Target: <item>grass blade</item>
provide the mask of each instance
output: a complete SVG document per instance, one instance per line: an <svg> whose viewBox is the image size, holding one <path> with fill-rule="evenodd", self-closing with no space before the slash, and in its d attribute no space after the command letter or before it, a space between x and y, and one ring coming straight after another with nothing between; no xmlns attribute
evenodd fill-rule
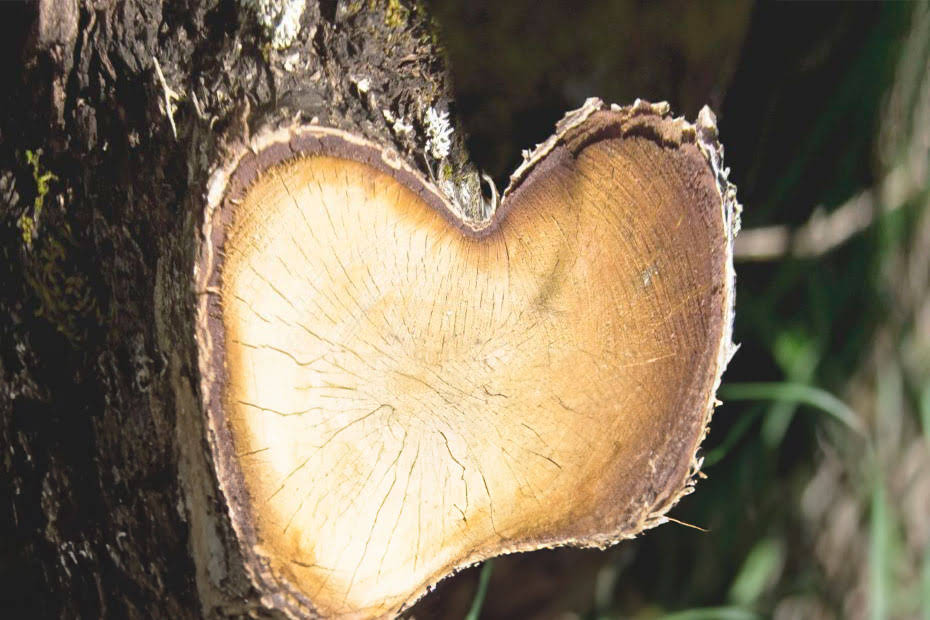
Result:
<svg viewBox="0 0 930 620"><path fill-rule="evenodd" d="M481 610L483 606L487 591L489 580L493 570L493 559L489 559L484 562L480 573L478 586L470 608L464 620L477 620L480 618Z"/></svg>
<svg viewBox="0 0 930 620"><path fill-rule="evenodd" d="M921 610L923 620L930 620L930 544L927 544L924 553L920 588Z"/></svg>
<svg viewBox="0 0 930 620"><path fill-rule="evenodd" d="M720 393L721 398L725 400L743 401L750 400L772 400L797 403L812 406L830 415L861 436L866 437L865 429L858 415L845 403L827 391L808 385L792 383L774 382L748 382L746 383L729 383L721 386Z"/></svg>
<svg viewBox="0 0 930 620"><path fill-rule="evenodd" d="M884 483L880 475L876 475L872 496L870 522L869 575L869 619L874 620L883 620L888 617L889 561L889 547L890 525Z"/></svg>
<svg viewBox="0 0 930 620"><path fill-rule="evenodd" d="M761 617L754 612L738 607L731 607L718 607L696 608L673 613L662 616L662 620L756 620Z"/></svg>

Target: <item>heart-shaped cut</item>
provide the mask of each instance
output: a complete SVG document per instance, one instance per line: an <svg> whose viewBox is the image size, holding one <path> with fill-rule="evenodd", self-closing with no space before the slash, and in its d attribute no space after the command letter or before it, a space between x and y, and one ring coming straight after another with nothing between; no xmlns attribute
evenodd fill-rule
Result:
<svg viewBox="0 0 930 620"><path fill-rule="evenodd" d="M216 434L213 448L220 479L250 571L268 601L294 615L377 616L393 614L419 598L429 586L462 567L498 554L568 544L603 547L654 525L689 487L717 385L730 350L732 212L736 202L721 170L712 121L693 126L649 104L609 109L596 102L569 116L518 172L495 216L478 225L464 220L432 184L370 143L321 127L271 133L225 175L222 198L208 215L201 271L205 286L217 292L204 305L198 330L207 410Z"/></svg>

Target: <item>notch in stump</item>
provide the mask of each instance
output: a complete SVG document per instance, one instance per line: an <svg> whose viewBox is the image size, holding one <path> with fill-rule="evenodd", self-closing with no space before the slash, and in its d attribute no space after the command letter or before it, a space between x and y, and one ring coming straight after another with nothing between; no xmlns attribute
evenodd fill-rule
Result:
<svg viewBox="0 0 930 620"><path fill-rule="evenodd" d="M265 133L212 177L196 274L202 295L197 330L204 403L212 431L212 450L218 477L250 575L268 603L294 616L386 616L410 606L433 584L466 566L500 554L564 545L605 547L665 521L663 516L690 488L700 464L696 454L715 403L715 392L731 352L733 289L732 246L740 210L722 164L713 117L705 108L695 125L670 117L665 104L618 107L591 100L561 121L554 136L535 149L513 176L499 208L484 222L467 221L430 181L380 147L339 130L299 125Z"/></svg>

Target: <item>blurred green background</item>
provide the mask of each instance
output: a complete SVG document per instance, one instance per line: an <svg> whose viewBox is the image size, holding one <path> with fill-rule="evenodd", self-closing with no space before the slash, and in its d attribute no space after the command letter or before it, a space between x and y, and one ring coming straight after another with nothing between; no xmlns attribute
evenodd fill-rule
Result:
<svg viewBox="0 0 930 620"><path fill-rule="evenodd" d="M646 618L930 618L930 5L926 2L857 3L509 0L505 2L436 0L427 3L439 24L456 84L454 110L470 133L469 146L477 164L502 182L520 160L520 151L546 138L561 115L591 95L622 104L637 98L669 101L674 111L693 120L704 102L717 112L728 165L744 206L743 229L737 249L737 306L735 339L741 347L724 378L721 399L703 450L707 479L669 515L706 531L670 523L605 552L563 549L501 558L448 580L406 615L418 618Z"/></svg>

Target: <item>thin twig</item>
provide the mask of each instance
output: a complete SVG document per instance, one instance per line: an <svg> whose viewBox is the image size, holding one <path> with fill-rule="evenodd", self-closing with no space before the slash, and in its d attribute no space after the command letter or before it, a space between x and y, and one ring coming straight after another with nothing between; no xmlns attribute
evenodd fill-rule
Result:
<svg viewBox="0 0 930 620"><path fill-rule="evenodd" d="M173 115L175 107L174 102L179 101L182 97L179 93L171 88L168 84L164 76L157 58L153 57L153 61L157 76L163 89L165 110L167 116L175 139L177 140L177 131Z"/></svg>
<svg viewBox="0 0 930 620"><path fill-rule="evenodd" d="M924 188L924 180L921 174L912 174L910 166L900 165L891 170L881 182L877 193L870 189L861 192L833 211L826 214L823 208L817 208L807 222L794 230L784 225L744 229L734 242L734 259L741 261L768 261L790 256L802 258L814 258L833 250L872 225L879 218L902 207L912 201Z"/></svg>

